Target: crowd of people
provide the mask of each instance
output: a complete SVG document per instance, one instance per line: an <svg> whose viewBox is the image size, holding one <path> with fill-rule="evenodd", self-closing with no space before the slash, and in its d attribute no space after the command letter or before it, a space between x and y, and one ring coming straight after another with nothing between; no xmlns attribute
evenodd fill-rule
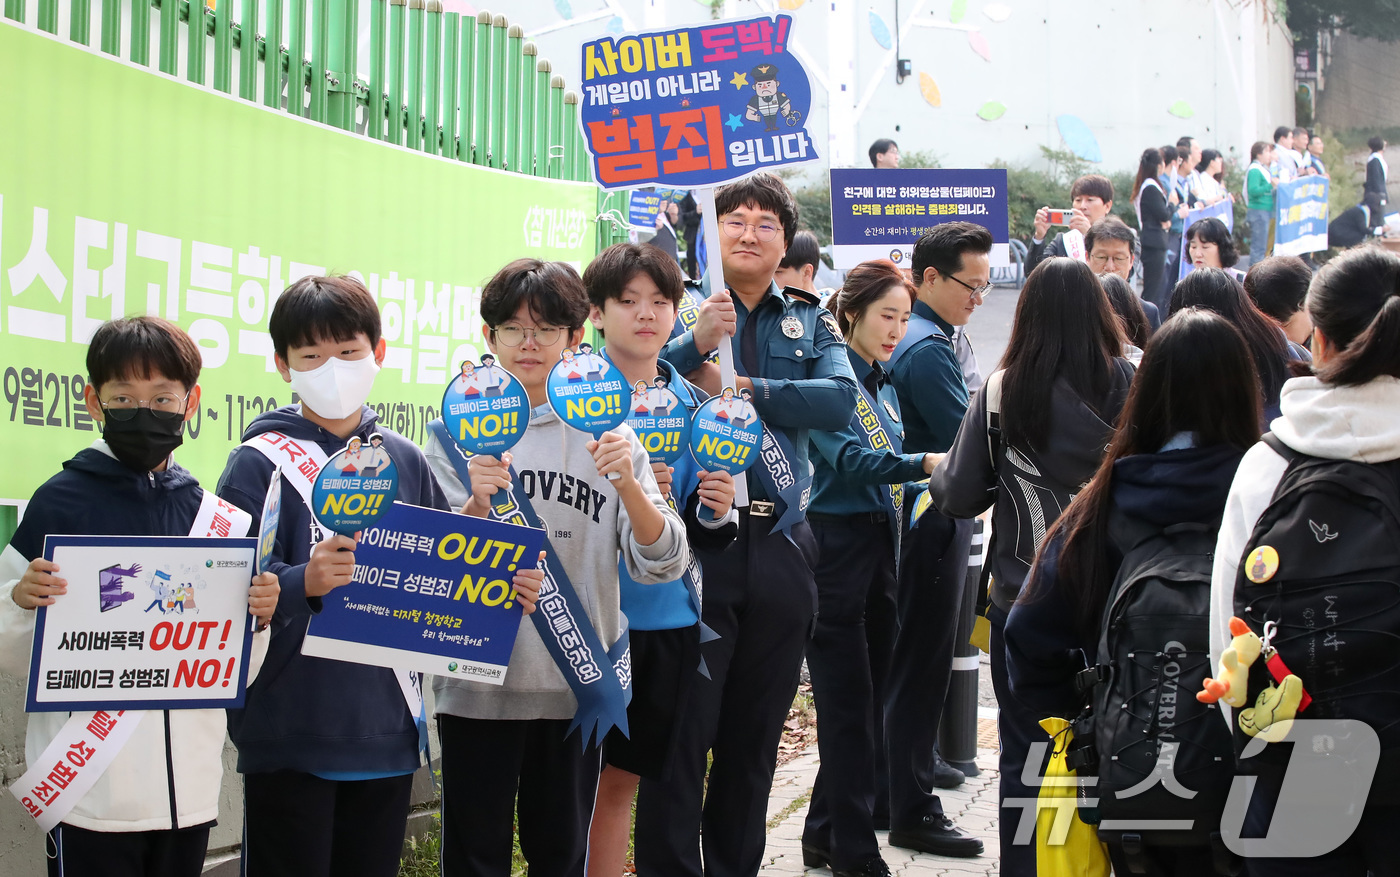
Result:
<svg viewBox="0 0 1400 877"><path fill-rule="evenodd" d="M991 233L970 222L943 222L917 240L908 272L884 259L860 264L823 306L809 287L818 254L784 182L763 172L716 191L725 289L688 284L671 253L627 242L605 249L581 275L564 262L512 260L484 285L480 309L485 347L530 397L530 428L509 453L465 455L433 433L422 449L383 425L365 403L386 352L377 303L353 277L303 277L279 296L268 323L278 371L301 402L257 417L217 479L216 496L245 512L253 535L269 485L282 474L283 503L270 571L250 580L248 604L259 620L245 705L226 714L244 788L244 875L395 875L421 746L419 718L395 670L302 655L308 623L326 596L354 580L356 538L322 532L284 463L265 450L268 432L333 455L353 439L387 450L399 472L401 501L476 517L498 516L507 493L549 520L544 557L552 580L571 583L604 650L631 641L629 728L596 740L574 722L579 703L536 626L522 624L503 685L432 679L441 761L441 873L506 876L516 839L533 875L617 877L632 839L638 875L756 876L764 860L766 810L781 735L805 657L815 695L821 763L802 835L803 863L846 877L889 875L876 832L897 847L955 857L981 856L985 844L946 816L937 791L963 779L935 750L963 601L973 517L991 513L990 664L1000 711L1000 872L1011 877L1037 875L1037 846L1017 832L1050 755L1042 719L1091 717L1104 700L1085 693L1084 672L1146 676L1125 714L1151 689L1147 741L1193 692L1249 624L1289 658L1322 716L1348 718L1400 692L1378 669L1393 666L1393 601L1400 451L1400 258L1376 247L1343 254L1316 273L1299 258L1257 259L1240 282L1229 237L1207 221L1185 230L1197 270L1140 298L1127 284L1136 260L1163 259L1185 198L1229 197L1208 185L1220 156L1189 143L1144 155L1136 200L1162 231L1140 239L1110 211L1115 193L1099 175L1075 180L1070 228L1083 233L1084 259L1071 258L1042 215L1005 356L984 375L965 328L990 289ZM0 668L25 676L37 613L81 587L42 554L49 533L182 536L195 529L205 490L171 455L199 405L200 350L178 326L149 315L104 323L88 348L85 405L104 433L38 490L0 562ZM47 837L50 874L197 875L219 803L224 712L172 710L146 716L104 775ZM689 409L726 390L747 393L772 444L744 476L652 461L625 424L593 438L572 429L545 403L548 371L592 325L628 386L662 380ZM1183 640L1118 666L1105 656L1105 619L1131 581L1173 582L1160 554L1188 531L1215 565L1198 576L1210 598L1178 622ZM1119 872L1182 874L1239 865L1218 845L1220 817L1202 797L1195 829L1178 834L1100 828ZM1335 874L1396 873L1385 842L1399 812L1391 786L1376 786L1350 840L1321 858ZM1308 495L1307 471L1345 460L1348 490L1327 493L1324 523L1276 509L1279 494ZM1321 578L1362 606L1279 613L1289 584L1306 590ZM1282 766L1265 768L1245 825L1260 830L1285 791ZM29 716L30 759L56 739L67 716L40 712ZM1319 873L1316 859L1250 858L1250 874ZM511 587L527 615L545 583L545 568L517 569ZM1351 643L1343 662L1301 658L1324 632ZM1202 706L1199 726L1229 741L1231 713ZM729 344L739 373L728 387L711 357ZM1292 558L1313 538L1347 554ZM1231 775L1230 748L1212 762L1212 776ZM1118 753L1099 744L1103 777Z"/></svg>

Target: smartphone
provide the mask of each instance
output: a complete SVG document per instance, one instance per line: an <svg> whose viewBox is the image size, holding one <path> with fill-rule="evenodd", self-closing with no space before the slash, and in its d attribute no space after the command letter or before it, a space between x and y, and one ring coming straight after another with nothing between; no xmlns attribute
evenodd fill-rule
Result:
<svg viewBox="0 0 1400 877"><path fill-rule="evenodd" d="M1069 226L1073 213L1072 207L1065 209L1048 209L1048 224L1052 226Z"/></svg>

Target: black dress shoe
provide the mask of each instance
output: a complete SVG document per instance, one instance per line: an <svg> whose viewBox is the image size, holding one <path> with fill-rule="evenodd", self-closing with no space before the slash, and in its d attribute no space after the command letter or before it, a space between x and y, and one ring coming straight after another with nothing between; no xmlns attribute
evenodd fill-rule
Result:
<svg viewBox="0 0 1400 877"><path fill-rule="evenodd" d="M917 826L905 829L892 829L889 835L889 843L893 846L951 857L967 858L981 855L984 849L983 842L978 838L962 833L946 815L926 815Z"/></svg>
<svg viewBox="0 0 1400 877"><path fill-rule="evenodd" d="M829 848L811 843L804 840L801 845L804 868L817 868L826 867L830 860L830 852Z"/></svg>
<svg viewBox="0 0 1400 877"><path fill-rule="evenodd" d="M877 856L857 868L851 869L832 869L832 877L891 877L891 872L884 860Z"/></svg>
<svg viewBox="0 0 1400 877"><path fill-rule="evenodd" d="M966 776L962 771L948 764L937 750L934 750L934 785L939 788L946 789L956 788L965 782Z"/></svg>

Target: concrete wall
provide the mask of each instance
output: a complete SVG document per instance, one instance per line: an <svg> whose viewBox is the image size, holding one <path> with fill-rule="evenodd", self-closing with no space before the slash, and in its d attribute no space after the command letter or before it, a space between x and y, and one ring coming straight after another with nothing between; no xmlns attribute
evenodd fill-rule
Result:
<svg viewBox="0 0 1400 877"><path fill-rule="evenodd" d="M1332 57L1324 72L1324 87L1318 92L1317 115L1321 126L1335 130L1400 126L1400 52L1395 44L1366 39L1343 33L1332 39Z"/></svg>
<svg viewBox="0 0 1400 877"><path fill-rule="evenodd" d="M905 24L899 55L912 61L913 77L896 84L893 48L881 47L873 14L890 34L895 26L895 0L781 0L733 0L723 3L723 15L739 17L785 12L794 18L794 51L818 82L811 124L815 140L829 144L816 173L828 166L867 166L866 149L877 137L895 137L903 151L933 150L946 166L980 167L995 160L1036 163L1041 147L1066 148L1056 118L1069 114L1082 120L1098 141L1104 170L1132 169L1144 146L1174 143L1183 133L1198 137L1206 145L1247 158L1250 143L1294 119L1291 39L1259 1L1193 0L1168 4L1135 0L969 0L958 23L949 20L953 0L899 0L899 17ZM515 0L492 8L521 24L572 89L580 82L579 44L612 31L676 26L708 21L711 10L693 0ZM932 106L920 92L923 73L938 87L942 106ZM990 102L1005 104L1004 115L985 122L977 111ZM1191 108L1190 119L1169 112L1180 101ZM467 9L464 0L448 0L448 8ZM985 58L973 47L985 40Z"/></svg>

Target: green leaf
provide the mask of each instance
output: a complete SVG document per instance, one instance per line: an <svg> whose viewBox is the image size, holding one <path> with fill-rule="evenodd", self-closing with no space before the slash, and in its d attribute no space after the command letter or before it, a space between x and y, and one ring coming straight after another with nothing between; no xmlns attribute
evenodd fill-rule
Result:
<svg viewBox="0 0 1400 877"><path fill-rule="evenodd" d="M967 0L953 0L949 15L949 20L953 23L958 23L965 17L967 6Z"/></svg>
<svg viewBox="0 0 1400 877"><path fill-rule="evenodd" d="M1192 118L1195 114L1194 110L1190 104L1183 100L1178 100L1168 108L1168 112L1173 115L1180 118L1187 119Z"/></svg>
<svg viewBox="0 0 1400 877"><path fill-rule="evenodd" d="M994 121L1002 117L1006 111L1007 107L1002 103L998 101L989 101L982 106L977 113L980 118L987 121Z"/></svg>

